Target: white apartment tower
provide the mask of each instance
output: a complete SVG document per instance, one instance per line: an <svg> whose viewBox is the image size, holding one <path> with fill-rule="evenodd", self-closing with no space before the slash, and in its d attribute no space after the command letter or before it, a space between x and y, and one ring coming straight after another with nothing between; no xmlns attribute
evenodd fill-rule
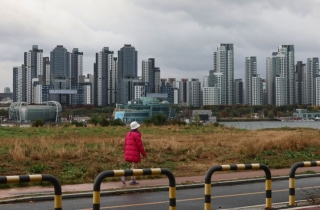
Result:
<svg viewBox="0 0 320 210"><path fill-rule="evenodd" d="M220 99L220 88L218 87L203 87L203 105L219 105L221 104Z"/></svg>
<svg viewBox="0 0 320 210"><path fill-rule="evenodd" d="M294 53L294 45L282 45L278 47L278 52L273 52L271 57L267 58L266 63L266 79L268 104L275 105L281 104L284 105L291 105L296 103L295 94L295 76ZM281 100L277 94L281 94ZM283 85L283 78L286 81ZM278 88L283 88L283 90L276 89Z"/></svg>
<svg viewBox="0 0 320 210"><path fill-rule="evenodd" d="M252 76L251 87L251 104L249 105L262 105L263 93L263 86L262 81L259 75L257 74Z"/></svg>
<svg viewBox="0 0 320 210"><path fill-rule="evenodd" d="M305 84L306 86L307 104L315 105L315 102L316 98L314 94L315 92L316 86L314 82L315 82L315 78L319 75L319 58L315 57L313 58L308 58L307 61L306 84Z"/></svg>
<svg viewBox="0 0 320 210"><path fill-rule="evenodd" d="M208 84L209 79L209 75L205 75L203 78L202 88L207 87L209 87L209 82Z"/></svg>
<svg viewBox="0 0 320 210"><path fill-rule="evenodd" d="M295 69L294 50L294 45L282 45L278 47L278 53L280 53L284 55L284 57L281 57L280 62L281 60L280 67L280 74L285 78L286 82L286 88L285 86L286 92L287 97L286 95L287 102L286 100L286 105L291 105L295 104L295 92L294 94L295 86L295 77L294 79L295 73Z"/></svg>
<svg viewBox="0 0 320 210"><path fill-rule="evenodd" d="M200 95L201 97L201 81L200 83L199 79L190 79L192 80L188 82L188 92L189 104L190 106L199 107L201 106Z"/></svg>
<svg viewBox="0 0 320 210"><path fill-rule="evenodd" d="M229 105L233 104L234 84L234 51L233 44L221 44L217 47L217 51L214 54L214 72L217 73L221 73L221 81L220 86L215 85L215 86L220 88L221 92L221 104Z"/></svg>
<svg viewBox="0 0 320 210"><path fill-rule="evenodd" d="M141 97L145 97L146 95L145 89L145 85L141 84L142 85L134 85L134 99L140 99Z"/></svg>
<svg viewBox="0 0 320 210"><path fill-rule="evenodd" d="M149 66L148 62L149 64L148 60L143 60L142 63L142 82L149 82L149 71L148 66Z"/></svg>
<svg viewBox="0 0 320 210"><path fill-rule="evenodd" d="M175 105L179 104L179 89L178 88L174 88L173 92L174 90L174 103L172 104L177 104Z"/></svg>
<svg viewBox="0 0 320 210"><path fill-rule="evenodd" d="M274 105L278 106L287 105L286 96L286 89L285 87L287 83L286 78L281 75L281 76L275 78L275 91L276 95L275 101L276 99L276 104Z"/></svg>
<svg viewBox="0 0 320 210"><path fill-rule="evenodd" d="M245 104L252 105L253 105L252 92L252 81L253 81L252 77L257 74L257 60L255 56L250 56L252 57L246 57L245 60Z"/></svg>
<svg viewBox="0 0 320 210"><path fill-rule="evenodd" d="M315 87L315 104L316 106L320 106L320 78L319 76L314 79Z"/></svg>

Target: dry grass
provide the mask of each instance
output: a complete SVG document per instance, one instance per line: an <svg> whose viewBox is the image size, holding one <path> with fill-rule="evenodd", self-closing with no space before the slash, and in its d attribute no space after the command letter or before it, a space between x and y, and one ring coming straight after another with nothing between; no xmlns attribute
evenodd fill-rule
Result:
<svg viewBox="0 0 320 210"><path fill-rule="evenodd" d="M307 129L288 129L248 131L212 126L197 127L181 126L166 126L162 127L142 127L143 140L147 153L147 158L140 163L140 168L167 167L177 176L204 175L209 168L215 165L259 162L266 164L271 168L289 167L295 162L300 161L315 160L320 158L319 147L320 149L319 130ZM123 160L123 140L128 128L113 128L90 127L86 128L47 128L28 130L32 134L19 137L10 137L0 138L0 175L21 175L31 173L49 173L57 177L63 184L70 183L92 182L97 175L104 170L123 169L127 166ZM1 132L11 132L10 130L0 131ZM46 134L42 135L45 129Z"/></svg>

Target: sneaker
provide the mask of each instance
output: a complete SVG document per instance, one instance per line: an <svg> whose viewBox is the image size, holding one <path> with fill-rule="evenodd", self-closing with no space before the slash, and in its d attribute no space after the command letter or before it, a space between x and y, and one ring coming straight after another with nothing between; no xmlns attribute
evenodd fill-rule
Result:
<svg viewBox="0 0 320 210"><path fill-rule="evenodd" d="M125 177L123 176L121 176L121 181L125 186L126 184Z"/></svg>
<svg viewBox="0 0 320 210"><path fill-rule="evenodd" d="M136 185L140 183L135 180L130 180L129 184L132 185Z"/></svg>

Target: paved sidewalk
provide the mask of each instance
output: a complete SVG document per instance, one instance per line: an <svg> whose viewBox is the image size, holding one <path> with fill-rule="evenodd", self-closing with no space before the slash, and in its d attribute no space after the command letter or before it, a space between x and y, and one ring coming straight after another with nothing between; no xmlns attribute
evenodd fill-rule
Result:
<svg viewBox="0 0 320 210"><path fill-rule="evenodd" d="M2 202L10 200L14 200L25 197L33 197L49 195L53 195L54 188L50 186L46 187L37 186L33 187L25 187L21 188L1 189L0 192L0 202ZM139 180L139 185L135 185L133 186L129 185L129 177L127 177L127 184L125 185L120 181L120 177L118 182L103 182L101 185L101 192L119 190L133 190L139 188L151 188L163 186L168 186L169 182L167 178ZM237 171L219 172L215 172L212 177L212 180L214 183L226 181L234 181L248 179L265 178L264 170L254 170L252 171ZM80 197L84 193L92 193L93 189L93 183L89 183L85 184L65 185L62 186L62 195L80 195L74 197ZM191 187L194 185L203 183L205 179L205 175L201 176L185 177L176 177L176 184L177 186L181 185L185 187ZM272 169L271 172L272 177L282 177L287 180L290 169ZM303 168L298 168L296 172L296 177L302 173L309 171L320 173L320 167L305 167ZM320 209L320 207L314 207L313 205L312 210L316 209Z"/></svg>

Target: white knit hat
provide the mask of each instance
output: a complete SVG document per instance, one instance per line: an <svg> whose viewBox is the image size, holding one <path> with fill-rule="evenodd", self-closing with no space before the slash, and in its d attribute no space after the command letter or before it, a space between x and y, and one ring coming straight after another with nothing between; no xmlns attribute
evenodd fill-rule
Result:
<svg viewBox="0 0 320 210"><path fill-rule="evenodd" d="M139 125L136 121L134 121L130 124L131 130L132 130L136 129L140 127L140 123Z"/></svg>

